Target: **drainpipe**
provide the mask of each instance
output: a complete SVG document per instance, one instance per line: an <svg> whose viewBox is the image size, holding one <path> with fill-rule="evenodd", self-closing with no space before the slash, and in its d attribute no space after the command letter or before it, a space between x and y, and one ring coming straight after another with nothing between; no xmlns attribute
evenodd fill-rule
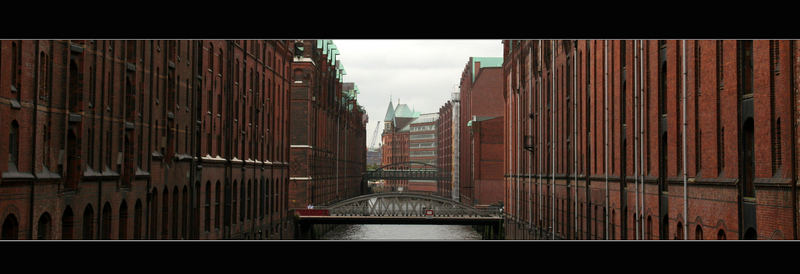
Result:
<svg viewBox="0 0 800 274"><path fill-rule="evenodd" d="M605 172L605 208L604 212L605 218L605 239L608 239L608 231L609 227L608 218L609 197L608 188L608 142L607 138L608 134L608 94L607 90L608 86L607 82L608 74L607 67L608 69L608 63L607 59L608 51L608 43L607 39L604 43L604 124L605 130L604 139L605 147L604 152L605 158L604 162Z"/></svg>
<svg viewBox="0 0 800 274"><path fill-rule="evenodd" d="M521 98L519 90L519 79L517 79L517 101L517 118L517 122L516 120L517 128L517 146L515 152L517 155L517 175L515 179L517 192L515 196L515 199L517 203L514 207L514 212L518 214L515 215L519 216L519 173L522 169L519 159L520 158L520 154L523 150L519 149L520 139L520 125L521 117L519 109L520 109L520 98ZM517 63L517 71L519 71L519 63ZM517 217L517 221L519 221L519 217ZM522 52L519 53L522 55Z"/></svg>
<svg viewBox="0 0 800 274"><path fill-rule="evenodd" d="M643 132L644 130L644 121L645 117L644 108L644 95L643 91L644 87L644 80L646 76L644 73L644 68L643 47L641 39L639 42L639 57L640 55L639 64L639 72L642 82L639 88L639 98L640 102L639 109L639 113L640 117L639 122L639 136L640 144L639 157L640 171L639 175L642 187L640 191L641 199L639 199L641 205L639 214L640 218L640 223L642 234L642 239L644 239L646 234L643 216L644 210L644 199L645 185L644 176L645 172L644 167L644 147L646 143Z"/></svg>
<svg viewBox="0 0 800 274"><path fill-rule="evenodd" d="M527 182L528 188L528 224L529 230L532 226L532 188L531 184L532 162L532 153L528 153L528 169L527 167L528 178ZM532 113L532 84L533 76L532 72L533 62L533 48L531 44L529 50L528 81L528 110L528 114ZM532 136L532 119L527 123L529 136Z"/></svg>
<svg viewBox="0 0 800 274"><path fill-rule="evenodd" d="M792 198L792 218L793 224L792 228L793 234L793 239L798 239L797 222L797 204L796 159L796 147L795 134L796 126L790 131L790 139L792 140L791 147L791 166ZM795 115L795 103L796 105L795 96L796 89L795 82L795 41L789 42L790 50L790 59L791 61L789 66L790 72L790 103L791 109L790 114L792 123L797 125Z"/></svg>
<svg viewBox="0 0 800 274"><path fill-rule="evenodd" d="M638 44L634 39L634 70L633 68L634 76L634 105L633 103L634 111L634 159L635 195L635 212L637 212L634 219L635 233L636 234L635 239L640 239L639 226L639 219L642 217L638 215L639 209L639 203L638 199L639 185L639 180L638 176L639 168L638 162L636 157L638 156L639 142L638 135L636 134L638 127L638 117L636 113L638 109L636 104L638 100L638 70L638 58L639 58L637 50Z"/></svg>
<svg viewBox="0 0 800 274"><path fill-rule="evenodd" d="M647 141L643 138L645 137L644 132L645 126L644 122L648 114L645 112L644 87L644 79L646 79L647 75L645 75L644 68L647 65L644 61L644 57L639 60L641 65L639 69L642 76L642 85L639 87L640 91L640 140L643 140L642 146L647 145ZM640 204L641 216L643 216L645 211L645 174L644 165L645 159L644 148L643 146L641 151L640 149L640 165L642 168L640 175L642 184ZM641 223L643 235L647 235L647 227L644 222ZM641 45L642 41L640 41L640 51L640 56L644 56L644 46Z"/></svg>
<svg viewBox="0 0 800 274"><path fill-rule="evenodd" d="M539 197L537 198L539 212L538 213L539 225L538 229L541 237L541 227L543 222L542 213L543 206L542 201L543 197L541 180L542 181L543 162L542 161L542 146L543 142L542 129L542 115L541 111L542 107L542 89L543 87L541 75L542 72L540 64L538 71L539 72L538 83L538 93L539 97L538 104L537 115L539 119L538 125L539 131L538 135L539 143L538 149L537 149L539 153L538 170L539 179L537 181L538 190L537 192ZM539 60L541 65L542 59L543 47L542 40L539 40L538 44L539 50Z"/></svg>
<svg viewBox="0 0 800 274"><path fill-rule="evenodd" d="M551 186L551 220L552 218L551 235L552 239L555 240L555 181L555 126L555 106L556 108L555 100L555 72L554 74L555 66L554 62L555 58L555 41L551 41L551 69L550 67L551 80L550 84L551 88L551 139L551 162L550 162L552 173L552 177L550 178Z"/></svg>
<svg viewBox="0 0 800 274"><path fill-rule="evenodd" d="M688 225L687 221L688 217L688 199L687 188L686 159L687 161L686 152L686 128L687 124L686 119L686 83L687 79L686 66L686 40L682 40L682 69L683 79L682 83L683 87L682 96L682 121L683 125L682 134L682 144L683 148L682 159L683 163L682 166L683 171L684 191L684 240L688 240Z"/></svg>
<svg viewBox="0 0 800 274"><path fill-rule="evenodd" d="M336 196L338 200L338 196L339 174L339 163L340 159L339 152L340 142L339 144L340 126L340 119L341 111L337 106L336 110L337 118L336 135L337 133L336 140L336 144L335 165L335 170ZM326 203L330 201L325 201Z"/></svg>
<svg viewBox="0 0 800 274"><path fill-rule="evenodd" d="M573 138L572 142L573 148L573 155L574 185L574 220L575 238L577 238L578 232L578 184L577 157L577 87L577 73L578 69L577 64L577 48L579 42L575 41L573 49L573 99L572 97L573 105Z"/></svg>

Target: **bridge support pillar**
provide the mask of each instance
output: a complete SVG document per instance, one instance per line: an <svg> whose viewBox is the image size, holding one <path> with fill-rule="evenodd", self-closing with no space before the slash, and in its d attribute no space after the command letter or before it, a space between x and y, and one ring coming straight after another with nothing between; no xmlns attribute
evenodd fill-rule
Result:
<svg viewBox="0 0 800 274"><path fill-rule="evenodd" d="M296 228L295 238L299 240L313 240L314 238L314 226L315 225L304 222L297 222L296 225L295 230Z"/></svg>

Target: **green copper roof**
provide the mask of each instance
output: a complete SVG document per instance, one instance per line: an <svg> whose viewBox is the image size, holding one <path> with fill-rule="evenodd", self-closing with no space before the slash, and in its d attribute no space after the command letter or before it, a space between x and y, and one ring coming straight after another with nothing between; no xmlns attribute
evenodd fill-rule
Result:
<svg viewBox="0 0 800 274"><path fill-rule="evenodd" d="M419 117L420 113L418 112L413 111L405 104L399 104L395 110L394 116L397 118L397 117L406 118L415 118Z"/></svg>
<svg viewBox="0 0 800 274"><path fill-rule="evenodd" d="M394 114L395 110L391 101L386 112L386 114L384 120L385 121L393 121L394 117L395 117Z"/></svg>
<svg viewBox="0 0 800 274"><path fill-rule="evenodd" d="M480 62L480 68L495 67L502 67L503 62L503 58L501 57L471 57L471 67L474 68L476 62ZM472 81L474 82L475 80L475 76L476 76L473 72L472 77Z"/></svg>

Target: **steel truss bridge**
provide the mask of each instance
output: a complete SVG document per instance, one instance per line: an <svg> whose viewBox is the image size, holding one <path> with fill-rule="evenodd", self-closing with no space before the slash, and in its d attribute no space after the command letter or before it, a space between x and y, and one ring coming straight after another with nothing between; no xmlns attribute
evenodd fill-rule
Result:
<svg viewBox="0 0 800 274"><path fill-rule="evenodd" d="M502 209L493 207L477 208L456 202L450 199L430 194L402 192L385 192L360 196L338 202L327 206L315 207L314 211L324 213L311 216L300 214L296 215L298 234L302 238L308 239L313 238L313 226L317 224L442 224L473 225L482 229L485 239L495 239L500 237L503 223Z"/></svg>
<svg viewBox="0 0 800 274"><path fill-rule="evenodd" d="M377 180L381 179L388 180L444 180L448 181L451 180L450 175L443 172L436 166L420 162L403 162L399 163L395 163L382 166L374 170L363 173L362 178L364 182L371 180Z"/></svg>

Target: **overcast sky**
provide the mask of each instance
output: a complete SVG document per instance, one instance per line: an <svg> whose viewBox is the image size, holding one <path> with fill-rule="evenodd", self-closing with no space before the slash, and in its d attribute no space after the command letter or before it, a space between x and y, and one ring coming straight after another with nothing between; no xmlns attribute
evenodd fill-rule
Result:
<svg viewBox="0 0 800 274"><path fill-rule="evenodd" d="M340 53L339 58L347 73L344 77L344 82L354 82L359 88L358 102L366 109L369 116L369 122L367 126L367 147L371 142L377 121L383 120L391 96L393 103L396 107L398 101L421 113L437 112L457 89L461 75L470 57L502 57L502 44L500 40L333 40Z"/></svg>

